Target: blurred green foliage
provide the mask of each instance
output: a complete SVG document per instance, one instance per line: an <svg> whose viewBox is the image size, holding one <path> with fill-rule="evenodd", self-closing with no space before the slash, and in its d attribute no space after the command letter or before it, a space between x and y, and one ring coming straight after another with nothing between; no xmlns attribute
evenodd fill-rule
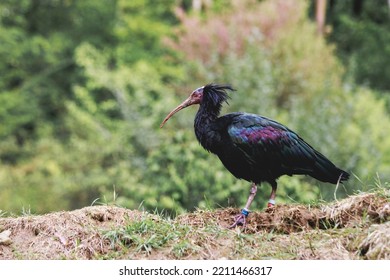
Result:
<svg viewBox="0 0 390 280"><path fill-rule="evenodd" d="M390 17L389 13L390 9L388 1L374 0L369 1L359 0L346 0L344 1L329 1L327 8L327 24L331 27L331 31L328 36L328 40L337 44L337 53L346 66L348 77L353 80L356 84L370 87L374 89L379 90L388 97L390 90L390 84L388 80L390 73Z"/></svg>
<svg viewBox="0 0 390 280"><path fill-rule="evenodd" d="M304 1L247 1L223 6L219 0L201 13L193 13L190 1L115 0L95 1L6 1L0 3L0 180L0 210L19 212L29 207L33 213L79 208L94 203L114 203L131 208L159 209L171 214L192 210L197 207L243 206L249 192L249 183L234 178L222 165L216 157L204 151L196 141L193 130L194 107L180 112L160 131L159 125L165 115L196 87L211 82L231 83L238 90L232 94L231 106L223 111L245 111L269 116L289 126L338 165L358 176L338 189L338 197L363 188L378 174L382 180L390 180L390 118L383 100L371 88L363 88L348 79L342 80L345 70L334 54L335 47L316 34L315 24L308 18L308 3ZM320 199L333 199L334 187L301 176L291 177L286 176L279 179L278 202L296 201L306 203ZM271 189L264 183L252 208L263 208Z"/></svg>

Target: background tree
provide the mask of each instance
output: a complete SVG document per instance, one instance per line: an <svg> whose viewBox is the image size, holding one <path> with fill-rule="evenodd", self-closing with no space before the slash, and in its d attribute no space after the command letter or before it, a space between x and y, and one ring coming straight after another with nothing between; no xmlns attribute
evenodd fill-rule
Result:
<svg viewBox="0 0 390 280"><path fill-rule="evenodd" d="M316 23L309 18L312 9L306 1L210 1L208 7L194 13L191 1L114 0L94 1L63 1L3 0L0 6L0 209L11 212L30 211L36 213L77 208L96 203L114 203L131 208L160 209L172 214L200 207L238 206L244 203L242 194L248 187L246 183L232 177L218 161L199 146L192 132L194 111L184 112L161 131L158 127L167 112L195 88L210 82L230 83L238 89L226 111L246 111L269 116L291 127L340 166L352 172L359 178L339 189L339 196L369 187L377 173L384 182L390 178L390 121L384 98L387 84L385 34L387 4L375 10L372 2L361 2L359 21L345 4L333 1L327 4L327 23L334 21L333 31L324 37L338 45L333 45L317 34ZM280 178L279 202L307 202L320 199L333 199L334 189L327 185L314 185L304 177ZM253 208L263 208L265 197L259 195ZM340 63L334 52L342 58Z"/></svg>
<svg viewBox="0 0 390 280"><path fill-rule="evenodd" d="M387 1L374 0L372 1L356 0L336 1L330 0L327 6L326 19L326 23L330 26L332 30L328 35L328 40L337 45L337 54L346 66L348 78L353 80L355 84L366 86L382 92L387 96L390 89L388 78L390 74L390 50L388 46L390 45L390 10Z"/></svg>

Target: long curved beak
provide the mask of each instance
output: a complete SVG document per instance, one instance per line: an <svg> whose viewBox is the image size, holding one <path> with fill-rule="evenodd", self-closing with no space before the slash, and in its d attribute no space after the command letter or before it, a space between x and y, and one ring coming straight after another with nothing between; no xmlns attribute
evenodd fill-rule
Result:
<svg viewBox="0 0 390 280"><path fill-rule="evenodd" d="M193 101L190 95L184 102L183 102L169 113L165 118L161 124L160 127L161 129L167 121L176 113L181 110L195 103Z"/></svg>

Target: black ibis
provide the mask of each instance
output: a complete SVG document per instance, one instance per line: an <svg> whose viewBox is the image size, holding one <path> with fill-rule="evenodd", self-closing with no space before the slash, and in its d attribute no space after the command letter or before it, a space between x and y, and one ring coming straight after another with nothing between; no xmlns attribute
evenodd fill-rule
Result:
<svg viewBox="0 0 390 280"><path fill-rule="evenodd" d="M283 175L291 176L295 174L308 175L320 181L334 184L348 180L349 174L335 166L332 162L302 139L299 135L280 123L265 117L248 113L237 112L219 116L223 103L229 99L228 91L235 91L230 85L208 84L193 91L187 99L169 113L163 121L160 128L177 112L189 106L196 104L200 105L194 121L194 127L196 136L203 148L217 155L224 165L235 177L251 182L250 193L246 205L235 218L231 228L240 225L246 226L246 218L249 213L249 208L257 192L257 185L263 182L267 182L273 187L267 207L274 207L277 188L277 179Z"/></svg>

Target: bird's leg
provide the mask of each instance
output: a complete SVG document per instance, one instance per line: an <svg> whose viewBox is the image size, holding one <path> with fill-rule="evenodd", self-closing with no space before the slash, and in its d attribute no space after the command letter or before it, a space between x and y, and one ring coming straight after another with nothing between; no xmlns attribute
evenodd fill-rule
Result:
<svg viewBox="0 0 390 280"><path fill-rule="evenodd" d="M257 192L257 185L254 183L252 183L251 186L250 194L247 201L244 210L245 208L248 212L248 210Z"/></svg>
<svg viewBox="0 0 390 280"><path fill-rule="evenodd" d="M272 189L269 201L267 207L268 205L268 208L274 207L275 205L275 200L277 188L277 184L278 183L275 182L271 183L271 185Z"/></svg>
<svg viewBox="0 0 390 280"><path fill-rule="evenodd" d="M252 183L251 186L250 194L246 203L245 207L242 209L240 214L235 217L235 221L234 222L229 228L232 228L240 224L242 224L244 228L246 225L246 217L248 216L249 212L249 208L257 192L257 185L254 183Z"/></svg>

